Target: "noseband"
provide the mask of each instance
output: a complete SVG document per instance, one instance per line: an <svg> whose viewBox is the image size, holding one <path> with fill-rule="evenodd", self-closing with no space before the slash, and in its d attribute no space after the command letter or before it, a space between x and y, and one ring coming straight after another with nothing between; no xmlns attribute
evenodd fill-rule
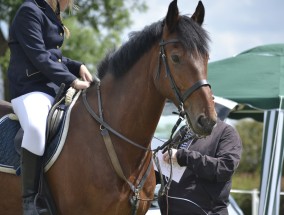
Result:
<svg viewBox="0 0 284 215"><path fill-rule="evenodd" d="M198 81L192 85L189 89L187 89L183 95L182 95L173 78L168 64L165 49L165 45L169 44L170 43L177 43L181 42L177 39L171 39L173 40L169 40L165 41L163 40L159 43L160 47L159 60L157 75L156 78L160 76L161 64L160 62L162 58L162 60L165 67L166 73L166 77L169 77L170 82L171 86L174 91L176 97L179 103L179 107L178 107L180 112L182 111L183 113L183 107L184 103L189 96L195 91L201 87L203 86L207 86L211 87L207 80L203 79Z"/></svg>

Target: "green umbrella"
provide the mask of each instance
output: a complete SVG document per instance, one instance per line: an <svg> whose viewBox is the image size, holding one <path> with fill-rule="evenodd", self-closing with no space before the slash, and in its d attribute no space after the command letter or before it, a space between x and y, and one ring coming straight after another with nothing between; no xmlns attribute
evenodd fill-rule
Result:
<svg viewBox="0 0 284 215"><path fill-rule="evenodd" d="M275 44L271 45L260 46L241 53L234 57L210 63L208 67L208 79L212 86L213 93L218 96L225 98L230 99L239 103L238 111L232 112L230 118L242 118L246 116L252 117L258 120L263 120L263 111L265 110L276 109L280 107L281 97L284 96L284 44Z"/></svg>
<svg viewBox="0 0 284 215"><path fill-rule="evenodd" d="M273 44L258 47L245 51L234 57L210 63L208 66L208 79L212 87L214 95L235 101L239 104L230 113L229 117L237 119L245 117L250 117L264 122L262 156L262 177L260 191L260 199L259 214L279 214L280 188L280 182L283 163L284 139L283 133L284 111L284 106L283 102L284 94L284 44Z"/></svg>

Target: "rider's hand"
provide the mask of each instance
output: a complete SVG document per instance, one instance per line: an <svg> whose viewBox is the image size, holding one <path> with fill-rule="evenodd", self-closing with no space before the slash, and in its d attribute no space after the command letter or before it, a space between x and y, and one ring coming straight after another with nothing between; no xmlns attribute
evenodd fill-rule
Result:
<svg viewBox="0 0 284 215"><path fill-rule="evenodd" d="M83 63L80 67L80 69L79 74L82 79L82 80L77 79L72 82L71 87L72 87L78 90L82 90L87 88L91 85L90 84L93 80L91 73L90 73L87 68Z"/></svg>
<svg viewBox="0 0 284 215"><path fill-rule="evenodd" d="M171 149L172 153L171 154L171 160L170 157L169 153L167 150L163 155L163 159L166 163L170 163L170 159L172 162L177 162L176 154L177 150L178 149Z"/></svg>
<svg viewBox="0 0 284 215"><path fill-rule="evenodd" d="M87 68L83 63L80 68L79 74L83 81L92 82L93 80L91 73L90 73Z"/></svg>
<svg viewBox="0 0 284 215"><path fill-rule="evenodd" d="M78 90L82 90L88 88L90 86L90 82L86 81L82 81L78 79L76 79L72 82L71 87L72 87Z"/></svg>

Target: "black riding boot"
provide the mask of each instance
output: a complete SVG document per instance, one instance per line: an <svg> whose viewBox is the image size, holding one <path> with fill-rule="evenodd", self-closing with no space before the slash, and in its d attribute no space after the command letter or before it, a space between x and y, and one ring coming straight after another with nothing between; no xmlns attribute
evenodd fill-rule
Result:
<svg viewBox="0 0 284 215"><path fill-rule="evenodd" d="M41 173L42 163L42 157L34 154L23 148L22 149L21 171L22 181L22 187L23 209L23 215L31 215L48 214L47 210L38 208L35 199L39 189L39 182Z"/></svg>

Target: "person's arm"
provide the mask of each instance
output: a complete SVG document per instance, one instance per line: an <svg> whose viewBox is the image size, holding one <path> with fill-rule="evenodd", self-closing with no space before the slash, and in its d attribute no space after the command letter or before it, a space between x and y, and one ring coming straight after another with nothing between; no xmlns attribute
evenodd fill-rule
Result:
<svg viewBox="0 0 284 215"><path fill-rule="evenodd" d="M62 61L67 67L70 72L77 77L79 77L79 74L80 68L82 64L83 63L75 60L73 60L64 56L62 56Z"/></svg>
<svg viewBox="0 0 284 215"><path fill-rule="evenodd" d="M196 151L186 150L178 150L176 154L177 160L180 166L187 166L197 177L212 181L215 180L218 182L221 182L230 180L236 168L238 167L241 155L242 147L241 141L239 136L237 132L231 126L227 126L224 130L220 139L215 157L204 155Z"/></svg>

